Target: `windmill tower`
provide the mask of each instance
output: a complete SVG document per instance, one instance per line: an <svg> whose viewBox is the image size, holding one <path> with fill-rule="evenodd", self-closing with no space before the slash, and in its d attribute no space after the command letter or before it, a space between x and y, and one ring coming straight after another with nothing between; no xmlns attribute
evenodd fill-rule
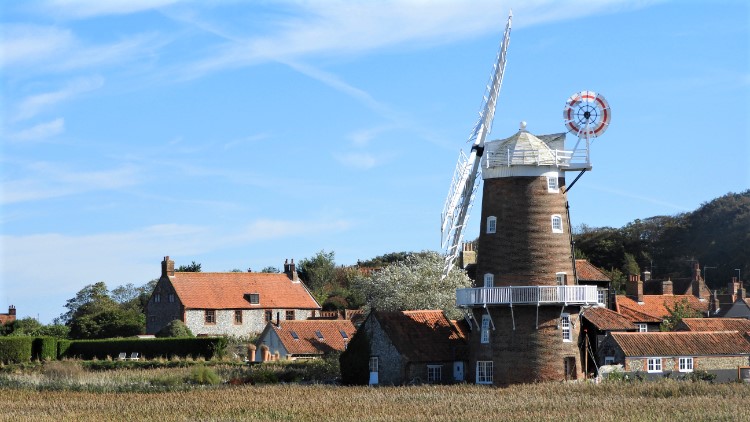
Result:
<svg viewBox="0 0 750 422"><path fill-rule="evenodd" d="M591 169L589 157L590 139L606 131L611 115L605 98L587 90L571 96L566 103L564 114L567 129L579 137L572 150L565 150L565 133L537 136L527 131L524 121L517 133L507 139L484 142L490 130L504 69L511 20L510 16L477 125L469 139L474 141L469 157L461 153L443 214L443 246L446 252L445 275L450 271L461 244L462 234L479 181L477 175L481 163L481 175L484 182L475 287L456 291L456 305L465 309L476 327L470 338L469 370L477 383L504 384L582 378L582 360L586 351L579 348L579 317L582 307L597 305L596 286L578 286L576 277L566 193L584 172ZM581 171L568 187L564 175L566 171Z"/></svg>

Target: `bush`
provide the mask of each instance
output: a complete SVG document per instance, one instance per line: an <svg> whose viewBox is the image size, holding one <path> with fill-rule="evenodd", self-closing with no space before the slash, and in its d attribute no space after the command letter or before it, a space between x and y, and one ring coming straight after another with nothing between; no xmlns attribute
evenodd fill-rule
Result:
<svg viewBox="0 0 750 422"><path fill-rule="evenodd" d="M167 338L190 337L194 337L194 335L190 329L180 320L173 320L155 334L156 337L161 338Z"/></svg>
<svg viewBox="0 0 750 422"><path fill-rule="evenodd" d="M192 383L196 384L205 385L215 385L220 383L221 379L212 369L202 365L193 368L189 379Z"/></svg>
<svg viewBox="0 0 750 422"><path fill-rule="evenodd" d="M687 379L688 379L694 382L701 381L705 381L712 382L716 379L717 375L713 373L710 373L704 370L697 370L688 374Z"/></svg>
<svg viewBox="0 0 750 422"><path fill-rule="evenodd" d="M51 337L36 337L32 343L32 359L43 361L46 360L56 360L58 353L58 339Z"/></svg>
<svg viewBox="0 0 750 422"><path fill-rule="evenodd" d="M227 341L224 337L200 337L198 338L172 338L150 339L120 339L98 340L79 340L71 341L69 345L60 346L61 351L60 357L75 357L88 360L96 358L101 360L124 353L138 352L142 358L151 359L160 357L169 358L176 356L208 359L224 357ZM61 352L64 346L65 352Z"/></svg>
<svg viewBox="0 0 750 422"><path fill-rule="evenodd" d="M30 362L32 355L32 344L34 339L31 337L2 337L0 340L0 362L5 363L17 363Z"/></svg>

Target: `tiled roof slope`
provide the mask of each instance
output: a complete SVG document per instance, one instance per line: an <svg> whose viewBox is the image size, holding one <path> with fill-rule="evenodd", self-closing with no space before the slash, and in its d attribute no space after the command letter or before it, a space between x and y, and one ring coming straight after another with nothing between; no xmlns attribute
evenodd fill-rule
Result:
<svg viewBox="0 0 750 422"><path fill-rule="evenodd" d="M355 333L356 329L350 320L289 320L287 321L281 321L279 325L271 324L273 329L280 339L287 351L292 354L320 354L331 351L344 351L346 345ZM320 332L323 338L321 339L317 336L316 331ZM292 331L297 334L298 339L293 338ZM345 339L341 334L341 330L348 336Z"/></svg>
<svg viewBox="0 0 750 422"><path fill-rule="evenodd" d="M314 299L301 282L294 282L282 273L241 273L237 272L223 273L197 272L176 272L170 279L180 300L185 307L191 309L252 309L256 308L297 309L319 309L320 305ZM259 305L252 305L243 295L252 293L259 293Z"/></svg>
<svg viewBox="0 0 750 422"><path fill-rule="evenodd" d="M576 273L579 280L602 281L611 281L609 277L607 276L598 268L585 259L575 259Z"/></svg>
<svg viewBox="0 0 750 422"><path fill-rule="evenodd" d="M697 356L720 355L750 355L750 343L738 332L734 331L716 332L698 332L685 331L681 332L648 332L644 333L632 332L615 332L610 334L614 340L627 356L633 357L660 356Z"/></svg>
<svg viewBox="0 0 750 422"><path fill-rule="evenodd" d="M675 304L687 300L688 305L693 309L704 314L708 310L706 302L702 302L694 296L690 295L643 295L643 304L640 304L625 295L616 295L616 311L621 314L629 318L634 322L659 322L669 315L667 307L674 308Z"/></svg>
<svg viewBox="0 0 750 422"><path fill-rule="evenodd" d="M683 331L737 331L742 333L745 332L750 331L750 320L743 318L683 318L678 326L678 330Z"/></svg>
<svg viewBox="0 0 750 422"><path fill-rule="evenodd" d="M441 310L419 310L415 311L383 312L375 311L375 317L398 351L412 361L424 362L429 361L451 361L464 354L466 346L465 327L459 328L456 322L449 320Z"/></svg>
<svg viewBox="0 0 750 422"><path fill-rule="evenodd" d="M632 320L609 309L602 307L595 307L584 310L580 315L590 322L598 329L604 331L634 330L637 328L632 321Z"/></svg>

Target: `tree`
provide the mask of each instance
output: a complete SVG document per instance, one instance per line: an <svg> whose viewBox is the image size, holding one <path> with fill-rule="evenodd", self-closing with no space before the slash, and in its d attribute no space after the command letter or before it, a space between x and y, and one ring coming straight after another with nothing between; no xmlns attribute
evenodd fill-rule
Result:
<svg viewBox="0 0 750 422"><path fill-rule="evenodd" d="M336 272L336 267L334 258L335 254L333 251L329 252L322 250L316 253L314 257L303 259L299 264L298 272L300 277L305 282L309 289L317 292L321 292L325 284L333 280Z"/></svg>
<svg viewBox="0 0 750 422"><path fill-rule="evenodd" d="M74 298L68 300L65 306L69 310L57 319L64 322L66 326L70 328L70 337L77 339L89 339L132 336L143 332L145 325L145 317L139 306L132 306L133 301L139 298L134 298L124 304L119 303L110 297L106 284L102 281L92 285L88 285L78 292ZM124 287L121 291L128 290ZM121 300L125 296L120 295Z"/></svg>
<svg viewBox="0 0 750 422"><path fill-rule="evenodd" d="M192 261L191 264L187 265L181 265L177 268L176 272L201 272L201 264L194 261Z"/></svg>
<svg viewBox="0 0 750 422"><path fill-rule="evenodd" d="M194 337L194 335L190 329L180 320L173 320L154 335L157 337Z"/></svg>
<svg viewBox="0 0 750 422"><path fill-rule="evenodd" d="M17 336L50 337L65 338L68 336L69 330L68 326L57 324L44 325L32 317L25 317L4 326L5 332L6 335Z"/></svg>
<svg viewBox="0 0 750 422"><path fill-rule="evenodd" d="M698 311L690 307L689 302L684 298L680 301L675 303L671 309L668 304L665 306L670 315L664 319L660 326L660 331L673 331L682 320L684 318L697 318L702 317L702 314Z"/></svg>
<svg viewBox="0 0 750 422"><path fill-rule="evenodd" d="M273 266L267 266L263 268L262 268L260 272L263 273L280 273L280 271L277 267Z"/></svg>
<svg viewBox="0 0 750 422"><path fill-rule="evenodd" d="M86 286L78 292L74 298L69 299L66 303L65 308L69 309L56 320L66 325L69 325L74 316L79 310L84 305L101 300L105 298L109 298L108 288L104 282L100 282Z"/></svg>
<svg viewBox="0 0 750 422"><path fill-rule="evenodd" d="M431 309L443 309L450 317L456 317L458 313L455 307L455 291L460 288L471 287L472 282L462 269L454 267L445 279L441 279L443 271L443 257L436 252L426 251L417 254L413 254L402 261L395 262L374 273L368 277L363 276L355 280L353 288L359 291L364 297L368 308L389 311Z"/></svg>

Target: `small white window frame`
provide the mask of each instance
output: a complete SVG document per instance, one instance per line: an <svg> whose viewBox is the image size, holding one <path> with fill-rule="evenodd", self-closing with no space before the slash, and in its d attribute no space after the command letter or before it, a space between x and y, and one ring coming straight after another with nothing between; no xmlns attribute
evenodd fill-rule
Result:
<svg viewBox="0 0 750 422"><path fill-rule="evenodd" d="M694 368L694 358L692 357L679 357L678 362L678 368L679 372L687 373L692 372L693 372Z"/></svg>
<svg viewBox="0 0 750 422"><path fill-rule="evenodd" d="M491 273L486 273L483 278L484 283L483 287L487 288L491 288L494 287L494 275Z"/></svg>
<svg viewBox="0 0 750 422"><path fill-rule="evenodd" d="M562 286L566 285L567 278L567 274L564 272L557 272L555 278L556 276L556 281L558 286Z"/></svg>
<svg viewBox="0 0 750 422"><path fill-rule="evenodd" d="M648 327L647 323L636 323L636 324L638 328L638 332L648 332Z"/></svg>
<svg viewBox="0 0 750 422"><path fill-rule="evenodd" d="M613 365L615 362L615 357L613 356L605 356L604 361L604 365Z"/></svg>
<svg viewBox="0 0 750 422"><path fill-rule="evenodd" d="M659 373L663 372L662 359L661 357L650 357L652 358L647 358L647 372L650 373Z"/></svg>
<svg viewBox="0 0 750 422"><path fill-rule="evenodd" d="M549 193L559 193L559 187L558 176L556 175L554 176L547 176L547 189Z"/></svg>
<svg viewBox="0 0 750 422"><path fill-rule="evenodd" d="M485 344L490 344L490 316L485 313L482 317L480 336L480 343Z"/></svg>
<svg viewBox="0 0 750 422"><path fill-rule="evenodd" d="M562 337L563 342L572 342L572 326L570 316L571 315L567 313L561 314L560 325Z"/></svg>
<svg viewBox="0 0 750 422"><path fill-rule="evenodd" d="M551 222L552 232L555 233L563 233L563 227L562 216L558 214L555 214L551 216Z"/></svg>
<svg viewBox="0 0 750 422"><path fill-rule="evenodd" d="M489 216L487 219L486 233L491 234L492 234L496 233L497 229L497 217L493 216Z"/></svg>
<svg viewBox="0 0 750 422"><path fill-rule="evenodd" d="M493 384L493 361L476 361L476 384Z"/></svg>

